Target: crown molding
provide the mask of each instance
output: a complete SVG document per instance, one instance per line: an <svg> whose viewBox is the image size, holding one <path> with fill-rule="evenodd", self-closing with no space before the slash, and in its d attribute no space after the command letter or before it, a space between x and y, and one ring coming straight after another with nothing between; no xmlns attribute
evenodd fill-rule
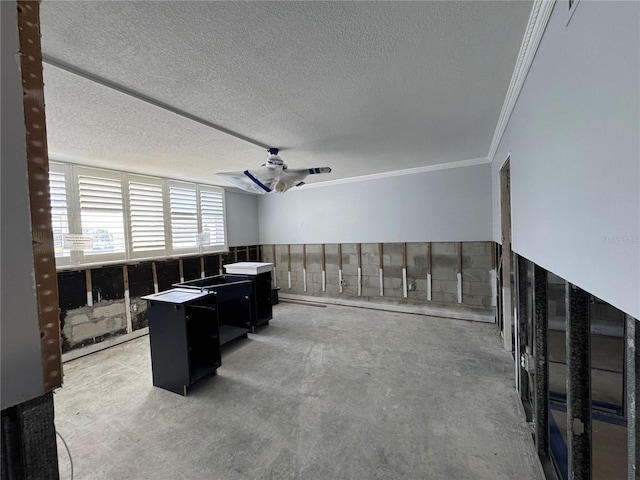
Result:
<svg viewBox="0 0 640 480"><path fill-rule="evenodd" d="M493 137L487 157L492 160L496 153L498 147L525 81L555 4L555 0L535 0L518 56L514 70Z"/></svg>
<svg viewBox="0 0 640 480"><path fill-rule="evenodd" d="M400 176L411 175L435 171L479 165L492 163L487 157L479 158L418 167L366 175L319 182L311 184L306 184L296 189L297 191L321 187L380 179Z"/></svg>

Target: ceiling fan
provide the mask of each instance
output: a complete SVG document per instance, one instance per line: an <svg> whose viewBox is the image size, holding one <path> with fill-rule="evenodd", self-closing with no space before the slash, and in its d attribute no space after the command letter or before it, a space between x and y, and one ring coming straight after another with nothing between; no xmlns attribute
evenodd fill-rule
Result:
<svg viewBox="0 0 640 480"><path fill-rule="evenodd" d="M300 169L289 169L278 154L279 149L275 148L269 148L266 163L254 169L241 172L222 172L217 174L227 179L237 187L249 192L261 194L273 192L283 193L291 188L303 185L306 177L311 174L317 174L330 173L332 168L326 167L319 167Z"/></svg>

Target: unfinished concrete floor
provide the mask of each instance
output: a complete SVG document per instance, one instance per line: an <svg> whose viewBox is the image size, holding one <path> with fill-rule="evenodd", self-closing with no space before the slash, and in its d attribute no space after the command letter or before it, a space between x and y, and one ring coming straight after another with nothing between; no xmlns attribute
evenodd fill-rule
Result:
<svg viewBox="0 0 640 480"><path fill-rule="evenodd" d="M152 386L148 336L65 364L64 386L55 393L56 425L71 449L76 479L429 479L538 479L542 477L528 429L521 413L513 383L513 361L502 349L493 325L338 306L317 307L283 302L274 307L274 320L255 334L223 351L223 364L217 375L202 380L184 397ZM59 443L60 478L69 478L69 457Z"/></svg>

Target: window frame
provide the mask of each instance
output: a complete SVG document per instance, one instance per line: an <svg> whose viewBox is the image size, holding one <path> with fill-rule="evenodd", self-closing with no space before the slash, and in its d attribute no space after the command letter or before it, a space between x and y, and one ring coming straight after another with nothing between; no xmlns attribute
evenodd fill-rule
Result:
<svg viewBox="0 0 640 480"><path fill-rule="evenodd" d="M120 181L124 231L124 252L91 254L73 249L68 256L56 257L56 270L68 270L86 267L93 267L130 262L157 260L197 255L207 253L216 253L228 251L228 244L225 189L222 187L154 176L137 174L95 167L74 164L51 159L49 163L50 171L64 174L66 194L68 230L70 234L82 234L82 226L79 181L81 175ZM137 183L160 186L162 190L162 204L164 231L164 248L140 252L133 252L133 235L130 183ZM195 190L196 216L197 231L195 245L185 248L174 248L172 243L170 190L172 186ZM222 217L224 236L224 242L212 245L201 245L203 225L201 202L203 192L220 193L222 201Z"/></svg>

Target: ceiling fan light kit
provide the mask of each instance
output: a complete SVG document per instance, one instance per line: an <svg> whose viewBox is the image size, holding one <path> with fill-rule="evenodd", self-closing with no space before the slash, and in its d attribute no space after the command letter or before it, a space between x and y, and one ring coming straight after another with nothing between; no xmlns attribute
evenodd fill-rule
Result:
<svg viewBox="0 0 640 480"><path fill-rule="evenodd" d="M274 192L283 193L294 187L304 185L304 179L311 174L323 174L332 172L330 167L318 167L298 169L289 169L279 155L279 149L270 147L267 151L267 161L259 167L241 172L224 172L218 173L237 187L244 190L252 193L263 194Z"/></svg>

